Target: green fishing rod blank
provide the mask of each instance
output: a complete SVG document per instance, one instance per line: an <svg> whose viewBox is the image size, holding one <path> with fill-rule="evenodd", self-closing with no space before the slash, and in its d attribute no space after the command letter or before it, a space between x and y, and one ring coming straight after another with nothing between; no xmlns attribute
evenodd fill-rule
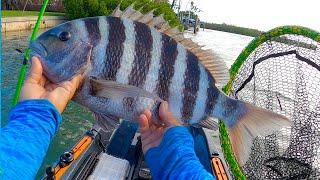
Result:
<svg viewBox="0 0 320 180"><path fill-rule="evenodd" d="M30 58L30 51L32 51L28 48L25 52L24 55L24 59L19 73L18 80L16 87L15 93L13 99L13 106L14 106L18 103L24 79L25 79L27 67L27 64ZM40 27L40 24L44 14L49 1L50 0L45 0L42 6L40 11L34 28L30 39L29 44L34 40L36 39L37 33Z"/></svg>

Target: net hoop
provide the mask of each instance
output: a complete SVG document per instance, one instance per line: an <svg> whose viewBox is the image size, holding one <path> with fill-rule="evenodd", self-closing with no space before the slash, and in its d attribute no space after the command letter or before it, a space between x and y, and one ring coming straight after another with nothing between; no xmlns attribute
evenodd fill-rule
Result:
<svg viewBox="0 0 320 180"><path fill-rule="evenodd" d="M254 50L262 44L267 41L271 38L279 37L286 34L299 35L307 37L317 42L320 42L320 33L314 30L305 27L297 26L280 26L260 35L251 41L244 49L240 54L232 65L229 71L230 75L230 79L227 85L223 89L224 92L229 95L231 88L236 77L242 65ZM223 122L220 121L219 125L221 144L222 148L224 152L225 158L228 163L230 170L233 175L235 179L246 179L246 178L233 153L227 129Z"/></svg>

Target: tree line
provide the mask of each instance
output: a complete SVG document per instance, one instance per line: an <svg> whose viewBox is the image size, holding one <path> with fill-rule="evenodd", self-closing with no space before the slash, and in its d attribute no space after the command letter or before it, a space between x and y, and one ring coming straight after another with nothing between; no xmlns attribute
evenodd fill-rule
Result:
<svg viewBox="0 0 320 180"><path fill-rule="evenodd" d="M226 23L221 24L213 23L204 23L204 26L205 28L214 30L227 32L239 34L249 36L256 37L260 35L260 34L264 32L256 29L254 29L242 27L232 25L224 24Z"/></svg>

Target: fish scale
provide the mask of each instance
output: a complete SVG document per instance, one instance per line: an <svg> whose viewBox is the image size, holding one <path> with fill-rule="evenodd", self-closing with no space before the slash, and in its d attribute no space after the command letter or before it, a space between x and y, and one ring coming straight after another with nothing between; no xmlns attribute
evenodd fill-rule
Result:
<svg viewBox="0 0 320 180"><path fill-rule="evenodd" d="M99 42L95 48L94 47L93 52L94 56L93 59L102 59L102 61L96 60L92 60L93 65L92 66L96 67L96 71L92 71L92 76L96 76L103 77L101 76L105 74L104 70L105 72L106 56L106 51L100 50L103 49L107 49L107 45L109 42L109 25L107 22L107 18L106 18L102 16L98 18L99 20L99 25L98 27L101 38Z"/></svg>
<svg viewBox="0 0 320 180"><path fill-rule="evenodd" d="M140 23L134 22L134 26L136 34L135 45L135 52L134 65L131 71L129 78L129 84L132 85L136 86L141 87L143 86L150 66L151 61L152 43L153 43L150 29L146 26L144 26Z"/></svg>
<svg viewBox="0 0 320 180"><path fill-rule="evenodd" d="M210 86L207 89L207 97L208 95L206 102L205 114L209 114L212 113L212 109L214 109L214 107L217 102L219 96L219 92L216 87ZM214 78L212 78L210 73L206 70L207 75L209 84L214 84Z"/></svg>
<svg viewBox="0 0 320 180"><path fill-rule="evenodd" d="M194 55L188 51L187 56L187 61L186 59L187 64L187 68L184 75L184 88L183 93L185 98L183 98L183 110L182 108L183 119L188 119L188 120L192 117L196 99L197 97L197 93L199 89L200 74L200 70L198 61Z"/></svg>
<svg viewBox="0 0 320 180"><path fill-rule="evenodd" d="M109 25L108 32L109 30L109 42L105 51L106 51L106 55L105 60L106 64L103 77L106 79L115 81L116 79L116 75L117 71L120 67L121 58L123 54L123 44L125 40L125 28L120 19L116 18L107 18L107 21ZM116 29L117 31L113 30L111 29ZM102 60L104 59L99 59ZM98 61L100 60L95 60Z"/></svg>
<svg viewBox="0 0 320 180"><path fill-rule="evenodd" d="M136 35L135 26L133 22L123 18L122 22L124 26L125 32L125 41L121 44L123 44L123 48L122 51L123 51L120 63L120 66L116 74L116 81L123 84L128 84L129 82L129 76L131 71L133 70L134 64L135 49L136 43L135 45L136 39Z"/></svg>
<svg viewBox="0 0 320 180"><path fill-rule="evenodd" d="M185 88L184 82L186 67L187 66L186 61L185 62L187 52L185 48L182 46L178 44L177 48L178 52L177 59L180 59L175 61L174 68L175 70L170 84L169 91L170 94L175 94L175 96L169 96L168 103L169 101L169 105L174 104L174 106L170 106L170 108L175 116L176 117L180 119L182 118L183 114L182 115L183 101L184 94L183 92Z"/></svg>
<svg viewBox="0 0 320 180"><path fill-rule="evenodd" d="M165 99L163 100L168 100L169 96L169 88L171 81L172 78L174 74L174 65L176 60L177 54L177 44L175 41L171 41L171 38L167 36L163 35L162 36L162 48L161 52L162 52L160 60L160 65L157 88L157 92L160 98Z"/></svg>
<svg viewBox="0 0 320 180"><path fill-rule="evenodd" d="M87 31L87 32L91 32L89 33L88 34L88 38L91 44L95 47L97 46L97 45L101 40L101 34L100 34L101 32L99 28L99 19L97 18L93 18L95 19L85 19L84 21L85 27Z"/></svg>
<svg viewBox="0 0 320 180"><path fill-rule="evenodd" d="M217 121L211 117L220 118L228 126L233 149L241 166L248 160L254 138L258 136L265 136L270 130L276 130L289 125L288 120L284 117L266 110L255 107L247 103L227 97L215 86L215 82L224 83L228 76L224 62L216 59L210 51L201 49L199 45L183 37L177 29L170 28L158 17L153 18L152 12L140 17L135 17L136 21L124 18L110 16L106 17L101 16L74 20L55 27L40 35L31 45L31 55L39 56L45 73L48 79L54 83L58 83L70 79L78 74L83 74L84 80L72 100L90 109L95 115L97 121L105 131L112 131L118 123L106 121L106 116L113 116L115 120L120 118L135 121L146 108L151 110L154 123L161 123L159 118L158 109L161 102L168 101L170 109L174 115L183 125L191 125L204 127L212 129L218 126ZM131 9L125 12L126 17L136 11ZM122 11L117 8L116 15L121 17ZM209 64L210 71L201 63ZM212 75L216 74L216 80Z"/></svg>

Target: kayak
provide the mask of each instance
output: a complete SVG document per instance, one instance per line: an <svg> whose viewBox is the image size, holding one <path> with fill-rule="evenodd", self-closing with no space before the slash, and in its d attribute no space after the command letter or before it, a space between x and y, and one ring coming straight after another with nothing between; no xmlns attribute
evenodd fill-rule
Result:
<svg viewBox="0 0 320 180"><path fill-rule="evenodd" d="M92 127L93 128L83 135L82 139L77 142L71 150L62 154L59 159L54 165L47 168L44 179L93 179L152 179L151 173L146 163L142 152L140 136L138 129L138 124L127 121L122 121L118 128L111 133L107 133L97 124ZM223 156L222 149L220 145L219 134L218 130L215 131L202 128L188 127L189 131L194 138L194 145L196 154L206 170L214 175L217 179L222 180L231 179Z"/></svg>

